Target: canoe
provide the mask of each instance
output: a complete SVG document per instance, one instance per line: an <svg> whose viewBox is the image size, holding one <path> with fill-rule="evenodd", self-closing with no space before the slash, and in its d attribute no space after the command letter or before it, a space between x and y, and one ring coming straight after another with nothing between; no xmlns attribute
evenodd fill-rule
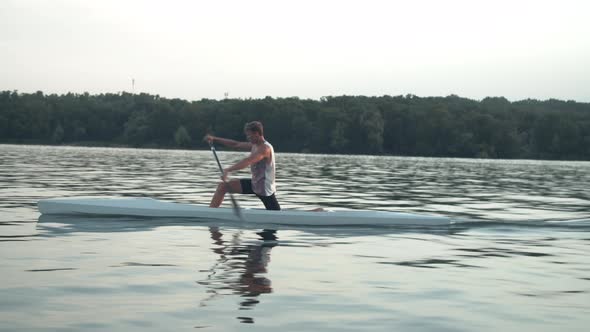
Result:
<svg viewBox="0 0 590 332"><path fill-rule="evenodd" d="M158 217L172 218L176 217L187 218L195 218L211 220L239 221L232 208L211 208L201 205L184 204L157 200L150 198L77 198L72 198L56 198L39 200L38 205L40 213L44 215L82 215L115 216ZM398 225L421 226L446 225L450 224L450 219L446 217L396 212L363 210L343 210L315 212L311 211L293 210L270 211L261 209L252 209L246 208L241 210L244 221L250 223L298 225L355 225L378 226Z"/></svg>

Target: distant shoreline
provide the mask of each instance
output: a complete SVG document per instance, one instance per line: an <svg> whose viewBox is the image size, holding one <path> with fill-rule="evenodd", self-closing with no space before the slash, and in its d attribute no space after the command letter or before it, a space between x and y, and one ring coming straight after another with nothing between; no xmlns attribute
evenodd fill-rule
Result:
<svg viewBox="0 0 590 332"><path fill-rule="evenodd" d="M453 95L445 97L419 97L414 95L370 97L362 96L346 96L326 97L319 100L292 98L235 99L190 101L162 98L157 95L124 93L91 95L86 94L46 95L42 91L32 94L24 94L12 91L0 91L0 141L12 144L33 144L164 149L208 149L201 139L205 133L243 141L243 126L247 121L258 120L264 124L264 136L281 152L339 155L412 156L451 158L550 160L590 160L590 104L550 99L546 101L530 100L511 102L501 97L492 97L477 101Z"/></svg>

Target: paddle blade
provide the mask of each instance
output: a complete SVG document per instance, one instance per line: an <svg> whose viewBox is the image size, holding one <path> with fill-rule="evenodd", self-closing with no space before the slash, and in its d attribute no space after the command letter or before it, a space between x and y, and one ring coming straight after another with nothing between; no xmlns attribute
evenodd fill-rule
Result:
<svg viewBox="0 0 590 332"><path fill-rule="evenodd" d="M233 195L233 194L230 193L230 197L232 202L232 207L234 212L240 221L244 221L240 207L237 201Z"/></svg>

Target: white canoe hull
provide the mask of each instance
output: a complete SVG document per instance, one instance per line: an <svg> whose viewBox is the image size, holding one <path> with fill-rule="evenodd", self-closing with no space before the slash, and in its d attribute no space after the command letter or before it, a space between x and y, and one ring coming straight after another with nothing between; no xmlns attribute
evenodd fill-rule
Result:
<svg viewBox="0 0 590 332"><path fill-rule="evenodd" d="M39 211L45 215L98 215L150 217L175 217L208 219L232 221L239 220L231 208L211 208L204 206L161 201L149 198L56 198L40 200L38 204ZM249 223L302 225L363 225L378 226L397 225L420 226L445 225L450 224L450 219L445 217L382 211L354 210L316 212L295 210L270 211L259 209L241 209L244 220Z"/></svg>

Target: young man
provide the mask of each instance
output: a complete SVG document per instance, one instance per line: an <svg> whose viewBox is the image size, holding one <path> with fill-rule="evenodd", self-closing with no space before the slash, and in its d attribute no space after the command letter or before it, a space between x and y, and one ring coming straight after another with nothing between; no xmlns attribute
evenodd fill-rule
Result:
<svg viewBox="0 0 590 332"><path fill-rule="evenodd" d="M251 179L234 179L227 181L227 185L223 182L220 182L209 206L215 208L220 206L224 199L226 192L246 194L255 194L263 203L267 210L279 210L281 209L275 195L276 190L275 179L275 162L274 151L272 145L266 141L263 135L263 127L261 123L257 121L246 123L244 131L248 142L239 142L234 140L217 137L210 135L205 135L204 140L210 142L218 142L226 146L236 149L250 151L250 155L237 163L223 170L223 179L227 180L227 177L230 173L250 166L252 175Z"/></svg>

